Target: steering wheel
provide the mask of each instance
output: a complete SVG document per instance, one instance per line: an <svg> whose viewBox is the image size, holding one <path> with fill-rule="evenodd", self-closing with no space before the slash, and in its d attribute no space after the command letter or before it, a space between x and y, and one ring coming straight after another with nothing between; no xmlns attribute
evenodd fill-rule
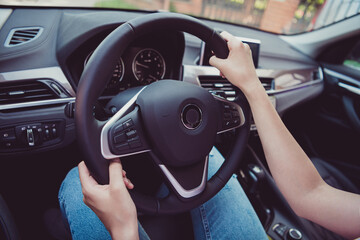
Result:
<svg viewBox="0 0 360 240"><path fill-rule="evenodd" d="M245 98L239 98L235 103L213 95L199 86L181 81L169 80L162 80L136 90L134 96L112 117L106 121L98 121L93 114L93 107L106 85L105 79L109 79L117 59L132 41L152 31L160 31L173 30L187 32L196 36L206 42L218 57L226 58L229 52L226 43L215 31L196 19L188 16L172 13L155 13L131 20L121 25L105 38L92 55L81 77L77 92L75 116L76 120L77 138L84 154L86 164L94 177L100 184L107 184L109 180L108 168L110 159L148 152L155 163L162 172L170 187L170 194L161 200L131 189L130 193L138 210L144 213L153 214L167 214L183 212L194 208L207 201L222 189L236 170L247 142L250 126L250 109ZM211 179L207 180L208 155L215 142L216 135L233 129L237 129L236 141L230 155Z"/></svg>

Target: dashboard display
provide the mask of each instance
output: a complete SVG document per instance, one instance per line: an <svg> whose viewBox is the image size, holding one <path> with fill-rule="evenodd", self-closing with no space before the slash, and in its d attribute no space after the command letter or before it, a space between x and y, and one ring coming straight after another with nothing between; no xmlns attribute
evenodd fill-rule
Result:
<svg viewBox="0 0 360 240"><path fill-rule="evenodd" d="M113 72L110 80L107 86L108 89L112 89L118 87L124 76L124 63L121 57L117 60L117 62L115 68ZM86 58L84 62L84 69L86 65L93 52L91 52Z"/></svg>
<svg viewBox="0 0 360 240"><path fill-rule="evenodd" d="M150 48L146 48L138 52L135 57L133 61L132 68L135 78L142 84L148 84L152 82L160 80L164 77L166 68L164 58L159 52L155 50Z"/></svg>
<svg viewBox="0 0 360 240"><path fill-rule="evenodd" d="M117 87L122 80L124 75L124 63L122 59L123 58L119 58L116 65L114 70L110 81L107 86L109 88L113 88Z"/></svg>

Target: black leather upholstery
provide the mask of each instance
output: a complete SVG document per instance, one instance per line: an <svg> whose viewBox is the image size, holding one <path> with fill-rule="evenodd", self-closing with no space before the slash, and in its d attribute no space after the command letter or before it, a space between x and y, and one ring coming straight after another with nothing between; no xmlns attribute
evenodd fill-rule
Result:
<svg viewBox="0 0 360 240"><path fill-rule="evenodd" d="M341 172L330 164L321 159L317 158L312 158L313 163L318 171L322 177L329 185L339 189L358 194L360 194L360 189L356 186Z"/></svg>
<svg viewBox="0 0 360 240"><path fill-rule="evenodd" d="M20 239L19 233L16 226L11 214L4 200L0 194L0 239L9 240L16 240Z"/></svg>
<svg viewBox="0 0 360 240"><path fill-rule="evenodd" d="M319 158L310 158L323 179L331 186L343 190L359 194L360 192L359 188L355 185L340 171L330 164ZM316 224L312 222L302 218L302 222L312 235L312 239L317 239L338 240L343 240L344 238Z"/></svg>

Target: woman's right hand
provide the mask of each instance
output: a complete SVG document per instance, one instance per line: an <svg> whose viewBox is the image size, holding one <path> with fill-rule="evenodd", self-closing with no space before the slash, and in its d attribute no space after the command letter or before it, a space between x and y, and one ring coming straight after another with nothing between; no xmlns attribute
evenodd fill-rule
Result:
<svg viewBox="0 0 360 240"><path fill-rule="evenodd" d="M252 58L251 50L249 45L243 43L243 42L227 32L222 32L221 35L227 43L229 50L229 56L225 59L221 59L214 56L210 57L209 63L213 66L219 69L222 75L226 77L231 83L239 88L247 95L261 85L256 73Z"/></svg>
<svg viewBox="0 0 360 240"><path fill-rule="evenodd" d="M138 233L138 229L137 214L135 205L131 198L127 189L131 189L135 187L126 176L125 170L123 171L121 163L119 159L115 159L110 162L109 169L109 184L105 185L99 185L90 173L87 167L83 161L78 165L80 179L82 187L82 191L84 196L84 203L91 208L103 223L111 235L112 239L135 240L139 238Z"/></svg>

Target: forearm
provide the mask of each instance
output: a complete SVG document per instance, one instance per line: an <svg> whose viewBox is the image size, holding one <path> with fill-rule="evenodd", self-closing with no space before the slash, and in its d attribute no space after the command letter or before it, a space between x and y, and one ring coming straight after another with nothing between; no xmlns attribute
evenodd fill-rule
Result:
<svg viewBox="0 0 360 240"><path fill-rule="evenodd" d="M297 210L302 209L301 205L303 204L302 198L316 190L316 188L323 184L323 181L315 168L304 152L286 128L276 111L269 100L267 95L261 84L256 84L251 89L243 90L249 102L264 151L269 168L279 188L287 200L294 210L301 214L303 214Z"/></svg>

